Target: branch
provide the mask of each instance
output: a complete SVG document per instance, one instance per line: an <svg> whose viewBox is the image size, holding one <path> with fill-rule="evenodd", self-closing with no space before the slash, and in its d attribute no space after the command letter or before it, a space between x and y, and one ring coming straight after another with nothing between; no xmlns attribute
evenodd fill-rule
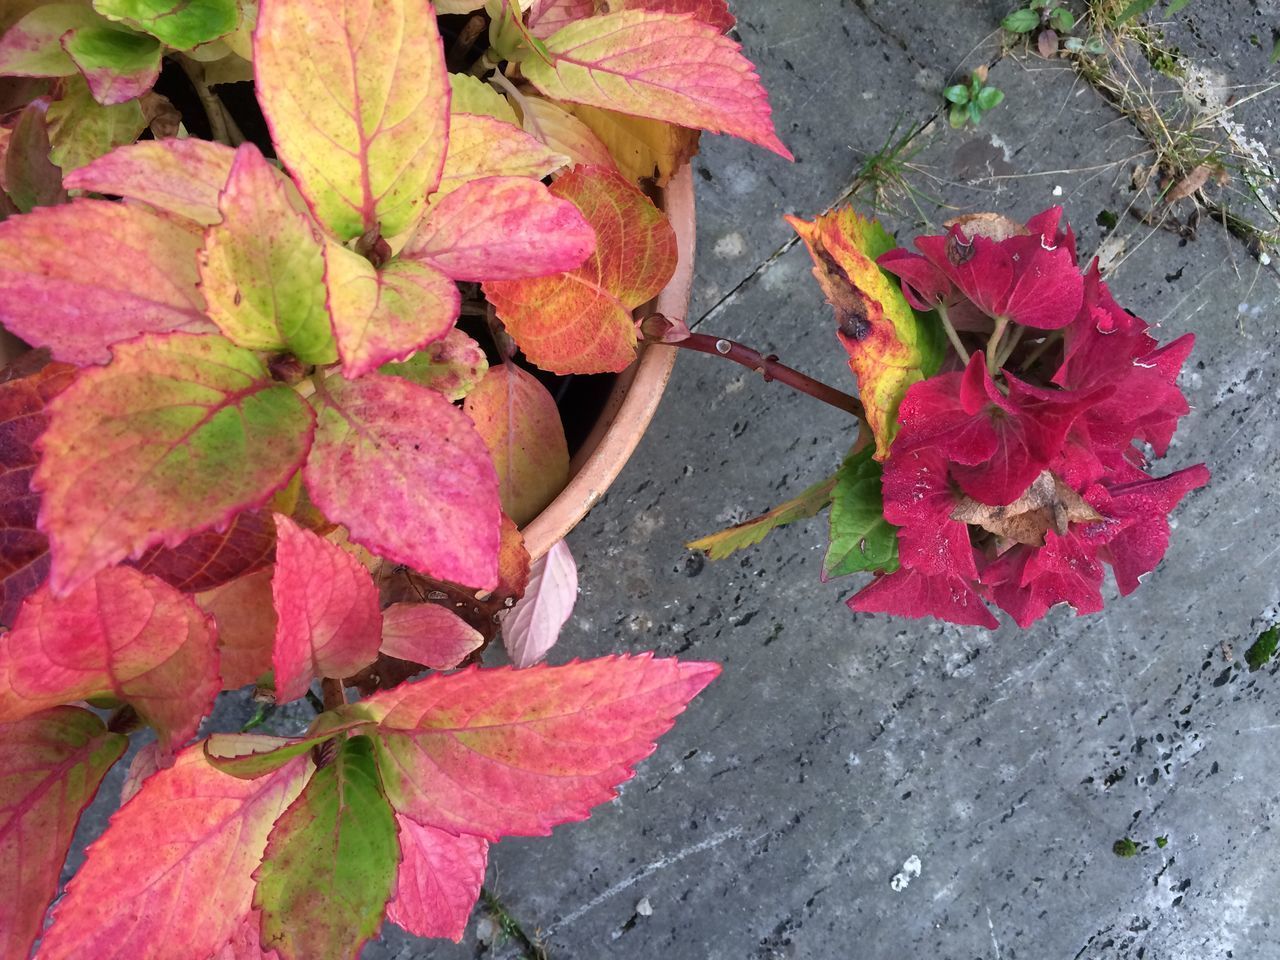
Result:
<svg viewBox="0 0 1280 960"><path fill-rule="evenodd" d="M857 398L799 372L779 362L775 355L764 356L757 351L731 340L703 334L691 333L686 338L669 342L674 346L724 358L754 370L762 375L766 382L775 380L865 421L866 417L865 408Z"/></svg>

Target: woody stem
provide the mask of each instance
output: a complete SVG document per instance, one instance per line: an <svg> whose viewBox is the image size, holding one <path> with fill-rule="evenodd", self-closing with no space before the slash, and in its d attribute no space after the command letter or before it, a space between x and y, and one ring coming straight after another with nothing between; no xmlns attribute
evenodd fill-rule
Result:
<svg viewBox="0 0 1280 960"><path fill-rule="evenodd" d="M867 413L862 403L855 397L814 379L779 362L775 355L765 356L757 351L734 341L709 335L693 333L686 338L675 342L674 346L724 358L759 372L767 382L775 380L865 421Z"/></svg>
<svg viewBox="0 0 1280 960"><path fill-rule="evenodd" d="M321 684L323 699L324 710L332 710L345 705L347 701L344 687L341 679L327 677L322 679Z"/></svg>

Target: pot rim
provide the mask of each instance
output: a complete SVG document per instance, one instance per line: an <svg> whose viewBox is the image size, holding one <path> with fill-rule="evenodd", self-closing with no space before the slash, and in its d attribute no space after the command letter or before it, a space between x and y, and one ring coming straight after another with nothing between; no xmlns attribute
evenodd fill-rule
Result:
<svg viewBox="0 0 1280 960"><path fill-rule="evenodd" d="M638 359L619 376L592 431L571 462L571 479L558 496L522 529L525 545L532 561L544 556L554 544L563 539L602 498L632 455L657 410L674 367L679 348L662 344L641 344ZM659 204L668 215L676 235L679 259L671 280L654 301L638 309L637 316L656 312L676 318L686 318L691 295L696 239L695 199L692 166L687 163L660 193Z"/></svg>

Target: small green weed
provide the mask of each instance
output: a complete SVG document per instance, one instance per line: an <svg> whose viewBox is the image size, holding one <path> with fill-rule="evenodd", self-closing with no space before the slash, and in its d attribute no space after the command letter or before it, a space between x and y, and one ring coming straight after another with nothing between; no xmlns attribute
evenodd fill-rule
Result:
<svg viewBox="0 0 1280 960"><path fill-rule="evenodd" d="M1274 656L1280 643L1280 625L1273 625L1261 633L1256 640L1248 649L1245 654L1245 660L1251 672L1255 672L1267 664Z"/></svg>
<svg viewBox="0 0 1280 960"><path fill-rule="evenodd" d="M975 125L979 124L984 114L999 105L1004 99L1004 92L987 84L988 70L984 67L979 67L973 71L967 84L957 84L944 89L944 97L951 105L948 116L952 127L958 129L962 128L971 122Z"/></svg>

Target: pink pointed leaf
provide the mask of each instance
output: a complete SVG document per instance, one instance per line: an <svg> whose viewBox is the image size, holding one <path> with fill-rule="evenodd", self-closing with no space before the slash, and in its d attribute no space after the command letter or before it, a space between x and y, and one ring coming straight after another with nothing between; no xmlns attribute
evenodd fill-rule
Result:
<svg viewBox="0 0 1280 960"><path fill-rule="evenodd" d="M553 545L546 555L533 564L525 594L510 610L503 622L502 633L504 646L514 665L519 668L530 667L544 658L556 642L563 627L571 615L577 598L578 581L576 564L564 540Z"/></svg>
<svg viewBox="0 0 1280 960"><path fill-rule="evenodd" d="M217 206L219 195L230 173L235 154L233 149L222 144L195 138L171 138L124 145L70 173L63 179L66 188L116 195L189 219L202 226L216 224L223 218Z"/></svg>
<svg viewBox="0 0 1280 960"><path fill-rule="evenodd" d="M574 204L553 195L542 182L524 177L492 177L466 182L433 206L424 224L406 247L402 256L426 263L459 281L511 280L555 274L579 268L595 249L595 233Z"/></svg>
<svg viewBox="0 0 1280 960"><path fill-rule="evenodd" d="M464 834L456 836L430 826L425 826L401 815L396 815L402 858L399 868L395 895L387 907L387 919L415 936L461 940L472 909L479 895L486 869L489 843L482 838Z"/></svg>
<svg viewBox="0 0 1280 960"><path fill-rule="evenodd" d="M496 118L462 113L451 117L448 150L441 180L432 202L437 201L470 181L491 177L525 177L540 180L566 165L570 161L515 125Z"/></svg>
<svg viewBox="0 0 1280 960"><path fill-rule="evenodd" d="M79 365L103 363L110 359L109 346L146 332L173 330L210 331L214 329L204 315L204 303L196 286L196 251L200 238L190 230L139 207L98 200L80 199L64 205L40 208L0 223L0 321L8 330L33 345L50 347L56 359Z"/></svg>
<svg viewBox="0 0 1280 960"><path fill-rule="evenodd" d="M382 646L380 651L388 656L424 665L435 670L446 670L455 668L470 654L482 646L483 636L446 607L433 603L406 603L395 603L383 610Z"/></svg>
<svg viewBox="0 0 1280 960"><path fill-rule="evenodd" d="M173 766L148 778L137 795L113 817L106 833L89 848L87 859L56 908L41 947L41 960L69 960L91 956L98 960L171 960L178 944L183 956L210 957L237 935L251 907L254 885L252 874L264 852L272 825L298 794L314 769L308 758L298 758L271 776L249 781L231 777L210 766L199 743L180 752Z"/></svg>
<svg viewBox="0 0 1280 960"><path fill-rule="evenodd" d="M527 24L532 35L545 40L559 30L575 22L596 15L596 0L534 0L527 16Z"/></svg>
<svg viewBox="0 0 1280 960"><path fill-rule="evenodd" d="M562 491L569 478L569 453L561 418L553 397L537 378L512 363L503 363L490 368L484 379L466 398L464 409L475 425L489 450L498 474L500 496L504 512L518 525L526 525Z"/></svg>
<svg viewBox="0 0 1280 960"><path fill-rule="evenodd" d="M483 441L467 416L434 391L394 377L370 375L353 382L332 377L324 383L319 405L316 441L303 473L311 498L329 519L347 526L352 540L394 563L403 563L427 575L487 590L497 585L501 517L496 474Z"/></svg>
<svg viewBox="0 0 1280 960"><path fill-rule="evenodd" d="M211 620L187 597L161 581L126 567L108 568L62 599L54 599L45 585L25 602L11 631L0 636L0 722L11 722L63 703L106 695L130 703L147 722L156 727L166 748L194 736L199 721L211 707L219 688L215 629Z"/></svg>
<svg viewBox="0 0 1280 960"><path fill-rule="evenodd" d="M401 359L449 334L457 319L462 301L455 282L431 264L398 259L378 270L365 258L340 245L329 243L325 249L325 280L328 290L328 306L345 377L352 379L359 378L385 362Z"/></svg>
<svg viewBox="0 0 1280 960"><path fill-rule="evenodd" d="M271 667L277 620L274 608L271 583L274 570L266 568L238 578L197 596L197 603L214 618L217 627L220 652L220 671L223 689L235 689L258 681Z"/></svg>
<svg viewBox="0 0 1280 960"><path fill-rule="evenodd" d="M623 0L610 9L640 9L673 14L686 14L715 27L724 34L735 26L736 21L725 0Z"/></svg>
<svg viewBox="0 0 1280 960"><path fill-rule="evenodd" d="M542 369L561 374L621 371L635 359L636 332L630 311L656 296L671 278L678 260L675 235L667 219L638 188L615 171L598 167L577 167L554 183L549 192L576 205L597 237L596 254L574 270L542 278L485 282L484 292L527 357Z"/></svg>
<svg viewBox="0 0 1280 960"><path fill-rule="evenodd" d="M49 573L48 538L36 527L40 498L30 487L31 478L39 459L35 444L47 425L46 404L73 381L76 371L73 366L50 361L48 351L42 350L27 355L4 372L7 378L0 383L0 624L12 626L22 600L36 589Z"/></svg>
<svg viewBox="0 0 1280 960"><path fill-rule="evenodd" d="M278 543L272 590L278 619L273 656L277 702L283 703L303 696L313 678L342 677L353 674L377 657L382 626L377 589L368 572L351 553L299 526L283 514L275 514Z"/></svg>
<svg viewBox="0 0 1280 960"><path fill-rule="evenodd" d="M685 15L628 9L566 25L544 41L551 62L536 54L521 64L527 79L550 97L739 137L790 159L791 155L775 133L767 96L751 63L741 54L739 44L721 34L716 27Z"/></svg>
<svg viewBox="0 0 1280 960"><path fill-rule="evenodd" d="M0 957L25 959L41 929L44 915L57 890L60 872L82 811L91 802L104 775L129 746L126 736L108 732L98 716L77 707L61 706L0 727L0 867L6 878L6 895L0 899Z"/></svg>
<svg viewBox="0 0 1280 960"><path fill-rule="evenodd" d="M326 307L324 249L308 216L292 209L286 186L256 147L246 143L238 149L229 177L219 199L220 222L206 228L199 263L201 290L208 304L208 315L231 341L250 350L289 352L306 365L334 363L338 356Z"/></svg>
<svg viewBox="0 0 1280 960"><path fill-rule="evenodd" d="M419 823L453 833L466 833L492 840L505 835L546 835L555 824L586 818L591 808L615 797L617 785L632 776L633 765L654 751L656 738L669 730L679 712L720 672L716 664L659 659L643 654L521 670L506 668L434 675L370 697L354 708L377 721L379 764L388 798L399 813Z"/></svg>
<svg viewBox="0 0 1280 960"><path fill-rule="evenodd" d="M269 512L265 510L248 510L236 515L223 530L212 529L195 534L174 547L153 547L130 565L161 579L183 592L202 593L272 564L275 554L275 530Z"/></svg>
<svg viewBox="0 0 1280 960"><path fill-rule="evenodd" d="M450 88L434 9L420 0L387 0L374 12L336 0L262 0L253 42L257 95L270 126L274 144L318 220L344 242L379 228L384 236L393 236L412 226L439 180L446 153Z"/></svg>
<svg viewBox="0 0 1280 960"><path fill-rule="evenodd" d="M106 566L160 543L173 547L192 534L225 523L242 510L258 506L287 483L307 453L314 424L310 409L290 387L272 380L261 359L221 337L176 333L145 336L115 347L113 364L85 372L50 405L51 421L41 440L42 458L32 485L43 494L39 526L49 536L53 558L50 581L56 595L68 592Z"/></svg>

